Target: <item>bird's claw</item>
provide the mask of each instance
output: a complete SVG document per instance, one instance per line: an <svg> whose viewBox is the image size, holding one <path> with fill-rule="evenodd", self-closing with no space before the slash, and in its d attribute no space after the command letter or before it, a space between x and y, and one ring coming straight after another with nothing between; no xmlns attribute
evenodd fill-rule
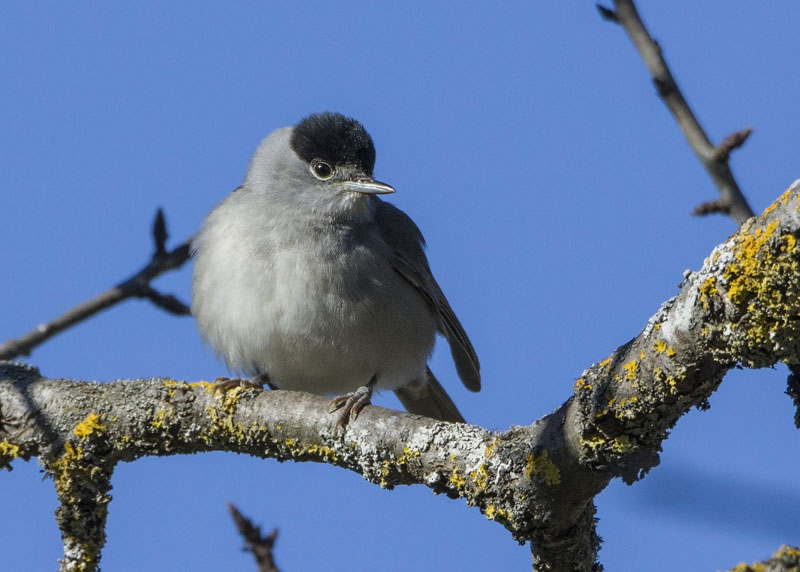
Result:
<svg viewBox="0 0 800 572"><path fill-rule="evenodd" d="M249 380L237 378L218 377L212 382L214 395L218 392L226 392L237 387L259 389L263 389L263 383L254 380L260 379L256 377Z"/></svg>
<svg viewBox="0 0 800 572"><path fill-rule="evenodd" d="M356 420L362 409L371 403L371 398L373 394L373 384L371 383L360 387L354 391L345 395L335 398L330 402L329 411L331 413L340 409L342 410L338 417L336 425L340 428L344 428L349 422Z"/></svg>

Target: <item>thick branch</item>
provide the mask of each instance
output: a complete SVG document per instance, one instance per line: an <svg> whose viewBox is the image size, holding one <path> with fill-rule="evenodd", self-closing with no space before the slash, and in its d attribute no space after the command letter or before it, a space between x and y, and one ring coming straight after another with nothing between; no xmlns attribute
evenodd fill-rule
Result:
<svg viewBox="0 0 800 572"><path fill-rule="evenodd" d="M769 559L749 565L743 563L730 570L730 572L796 572L800 567L800 547L784 545Z"/></svg>
<svg viewBox="0 0 800 572"><path fill-rule="evenodd" d="M342 433L337 431L325 397L286 391L263 391L238 387L226 393L214 392L206 382L189 384L168 379L133 380L102 384L43 379L35 369L12 364L0 366L0 465L16 457L40 456L61 488L69 477L69 490L96 492L76 495L84 503L104 503L103 483L116 463L148 455L173 455L220 449L285 460L326 462L358 473L383 488L419 483L448 496L461 498L507 528L518 541L531 541L535 570L590 570L597 555L593 499L615 476L632 483L657 464L662 440L684 412L704 404L732 366L765 367L781 361L797 365L800 349L800 289L800 208L800 186L797 182L761 216L750 221L711 254L701 270L687 277L678 295L664 303L638 336L584 372L574 387L574 395L556 411L533 424L501 433L463 424L451 424L370 406ZM81 539L84 554L98 553L104 539L89 529Z"/></svg>
<svg viewBox="0 0 800 572"><path fill-rule="evenodd" d="M154 253L149 263L132 276L106 291L83 303L76 306L49 322L41 324L28 333L18 338L9 340L0 345L0 360L10 360L22 355L29 355L32 349L64 330L116 304L133 297L148 299L160 308L177 315L189 315L189 307L173 296L162 294L154 289L150 284L153 279L166 272L181 267L190 257L190 239L169 252L165 248L167 233L162 210L158 209L153 228Z"/></svg>
<svg viewBox="0 0 800 572"><path fill-rule="evenodd" d="M660 96L674 117L693 151L707 171L720 194L719 204L721 208L710 209L700 208L695 209L694 214L707 214L713 212L723 212L731 216L739 226L754 214L733 175L728 163L730 152L742 145L752 131L750 127L729 135L717 148L712 144L678 86L663 56L660 46L650 35L639 15L633 0L614 0L615 10L613 11L598 5L601 15L608 20L618 23L624 28L651 74Z"/></svg>

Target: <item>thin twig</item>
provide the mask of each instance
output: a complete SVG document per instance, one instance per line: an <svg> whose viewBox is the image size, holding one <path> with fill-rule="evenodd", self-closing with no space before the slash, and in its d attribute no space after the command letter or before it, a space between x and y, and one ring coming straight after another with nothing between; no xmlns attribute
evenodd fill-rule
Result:
<svg viewBox="0 0 800 572"><path fill-rule="evenodd" d="M252 553L256 561L258 568L258 572L280 572L274 561L272 552L278 533L276 528L269 534L263 537L260 527L254 524L247 517L243 516L240 512L233 504L229 503L228 508L235 523L238 531L244 539L245 545L244 549Z"/></svg>
<svg viewBox="0 0 800 572"><path fill-rule="evenodd" d="M693 215L701 216L716 213L728 214L729 206L720 199L706 202L697 205L692 211Z"/></svg>
<svg viewBox="0 0 800 572"><path fill-rule="evenodd" d="M133 297L148 299L162 309L176 315L188 315L190 311L188 306L173 296L160 293L151 286L150 282L158 276L168 271L181 267L190 257L190 239L171 251L166 250L165 243L168 236L163 214L159 208L153 225L154 253L149 263L131 277L106 291L83 303L76 306L49 322L41 324L27 334L15 339L11 339L0 345L0 360L9 360L22 355L28 355L31 350L57 334L105 309Z"/></svg>
<svg viewBox="0 0 800 572"><path fill-rule="evenodd" d="M615 11L598 5L598 9L604 19L618 23L624 28L647 67L657 88L659 95L675 118L690 146L709 174L720 194L719 204L722 208L708 209L697 207L693 214L708 214L712 212L722 212L727 214L739 225L754 215L731 171L728 161L730 152L743 144L752 131L752 128L743 129L729 136L717 147L712 144L683 95L663 57L660 46L650 35L643 23L632 0L614 0Z"/></svg>
<svg viewBox="0 0 800 572"><path fill-rule="evenodd" d="M717 158L721 160L727 160L732 151L742 146L751 134L753 130L753 127L748 127L731 134L724 138L722 142L715 149Z"/></svg>

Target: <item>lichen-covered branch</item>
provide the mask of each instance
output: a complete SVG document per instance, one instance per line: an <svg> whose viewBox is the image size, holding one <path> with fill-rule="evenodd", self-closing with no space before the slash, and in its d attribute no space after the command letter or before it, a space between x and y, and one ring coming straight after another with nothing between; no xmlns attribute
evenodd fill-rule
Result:
<svg viewBox="0 0 800 572"><path fill-rule="evenodd" d="M104 540L102 529L108 502L109 478L116 463L150 455L170 455L222 450L285 460L325 462L356 472L381 487L418 484L453 498L461 498L504 527L520 542L531 541L535 570L592 570L597 554L593 499L614 476L632 483L657 464L662 441L681 415L694 406L702 406L732 366L765 367L781 361L797 365L800 346L800 255L800 185L796 183L759 217L752 220L712 252L701 269L687 277L678 295L663 304L639 335L584 372L574 385L574 395L553 413L528 426L498 432L463 424L451 424L371 406L343 431L338 431L326 398L297 392L237 388L215 392L207 382L188 383L169 379L128 380L102 384L42 378L35 368L9 363L0 364L0 466L16 458L39 457L54 479L62 504L58 517L65 543L65 570L95 569Z"/></svg>
<svg viewBox="0 0 800 572"><path fill-rule="evenodd" d="M770 558L764 561L751 564L741 563L728 572L797 572L800 568L800 547L784 545Z"/></svg>
<svg viewBox="0 0 800 572"><path fill-rule="evenodd" d="M729 166L730 153L743 144L752 132L752 128L744 128L728 136L717 146L713 145L687 102L663 56L660 45L650 35L639 15L633 0L614 0L614 10L598 5L598 9L604 18L623 27L646 65L661 98L674 117L691 148L710 176L720 195L718 200L705 202L693 210L693 214L701 215L719 212L727 214L739 225L754 215Z"/></svg>
<svg viewBox="0 0 800 572"><path fill-rule="evenodd" d="M593 466L609 467L628 482L635 480L658 462L657 454L668 429L692 406L702 406L728 370L737 365L753 368L769 367L779 362L797 364L800 351L800 252L797 248L800 225L799 184L795 184L761 215L750 220L707 258L702 269L688 276L678 295L664 304L638 336L586 371L576 383L573 418L585 457Z"/></svg>

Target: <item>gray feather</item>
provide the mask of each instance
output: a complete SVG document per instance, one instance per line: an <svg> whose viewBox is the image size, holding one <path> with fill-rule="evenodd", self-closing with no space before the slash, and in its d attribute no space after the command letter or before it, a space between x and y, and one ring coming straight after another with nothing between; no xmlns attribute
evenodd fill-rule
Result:
<svg viewBox="0 0 800 572"><path fill-rule="evenodd" d="M426 367L426 377L414 381L394 390L396 395L408 412L444 421L465 423L464 419L449 396L430 370Z"/></svg>

